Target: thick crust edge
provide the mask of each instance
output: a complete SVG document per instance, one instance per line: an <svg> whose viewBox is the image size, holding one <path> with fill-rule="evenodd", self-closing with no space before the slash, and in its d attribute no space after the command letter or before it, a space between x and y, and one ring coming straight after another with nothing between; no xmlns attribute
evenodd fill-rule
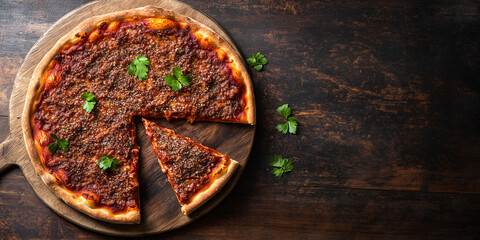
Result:
<svg viewBox="0 0 480 240"><path fill-rule="evenodd" d="M99 208L93 208L90 201L81 196L71 195L73 194L61 187L53 181L47 181L51 184L48 184L55 193L58 196L68 204L73 207L82 212L94 218L101 219L105 221L113 223L128 224L136 224L140 223L140 209L133 209L127 212L119 214L115 214L105 209ZM46 175L46 179L51 176Z"/></svg>
<svg viewBox="0 0 480 240"><path fill-rule="evenodd" d="M213 182L207 189L197 194L192 200L189 204L183 205L181 209L184 214L188 215L199 207L219 192L222 188L228 181L233 175L235 171L238 166L238 162L232 159L231 158L229 165L225 169Z"/></svg>

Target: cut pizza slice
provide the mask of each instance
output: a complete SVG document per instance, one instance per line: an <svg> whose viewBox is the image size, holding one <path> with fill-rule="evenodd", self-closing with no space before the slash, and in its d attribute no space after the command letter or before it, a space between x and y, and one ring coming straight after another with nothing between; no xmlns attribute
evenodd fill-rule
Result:
<svg viewBox="0 0 480 240"><path fill-rule="evenodd" d="M142 118L146 132L152 143L154 151L158 157L159 163L163 172L167 174L170 183L182 208L181 209L184 214L188 215L200 206L207 201L219 191L233 174L238 166L238 162L210 148L204 146L186 137L178 135L172 130L163 128L152 122Z"/></svg>

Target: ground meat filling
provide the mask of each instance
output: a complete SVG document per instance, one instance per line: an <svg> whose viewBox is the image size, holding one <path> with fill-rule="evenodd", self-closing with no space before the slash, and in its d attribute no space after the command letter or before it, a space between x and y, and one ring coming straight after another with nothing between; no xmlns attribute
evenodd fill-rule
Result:
<svg viewBox="0 0 480 240"><path fill-rule="evenodd" d="M150 28L141 20L122 20L114 32L108 30L107 24L100 24L92 33L100 34L98 38L91 43L85 35L84 40L62 49L54 59L54 66L48 71L56 77L52 84L47 84L37 99L34 115L34 137L36 129L49 133L53 133L70 142L69 151L60 150L53 154L48 153L46 149L54 140L40 142L45 168L56 177L60 184L71 191L80 193L85 197L94 201L97 206L109 208L115 213L138 207L138 184L137 180L138 148L135 139L135 127L132 118L138 116L176 118L183 118L212 121L234 121L239 119L245 107L245 86L234 78L228 60L221 60L217 53L198 41L193 33L178 24L169 29L157 30ZM164 78L176 66L180 66L184 74L189 74L193 76L191 87L185 87L176 92L166 85ZM127 67L135 57L141 54L147 57L151 63L146 80L142 81L136 77L129 75ZM104 171L98 167L97 161L103 154L117 158L120 164L117 169ZM85 92L93 93L98 100L91 114L81 108L85 101L80 96Z"/></svg>

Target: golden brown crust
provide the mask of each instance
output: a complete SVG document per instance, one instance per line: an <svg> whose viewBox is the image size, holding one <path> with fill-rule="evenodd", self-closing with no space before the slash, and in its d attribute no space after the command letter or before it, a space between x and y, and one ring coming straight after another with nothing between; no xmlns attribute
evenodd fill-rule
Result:
<svg viewBox="0 0 480 240"><path fill-rule="evenodd" d="M66 190L54 180L54 177L45 169L38 151L40 146L35 140L32 135L33 115L36 100L45 87L46 76L44 74L55 55L61 50L63 46L74 43L79 40L77 33L88 33L98 24L104 21L111 21L128 18L139 17L163 17L168 18L189 26L199 37L203 35L202 41L216 47L219 54L223 51L232 60L232 66L235 70L236 77L246 85L246 107L244 115L240 120L241 123L255 124L255 107L252 83L248 73L242 61L228 44L210 29L203 25L193 20L169 11L157 8L153 6L146 6L146 7L111 13L87 19L67 34L58 40L52 48L37 65L32 76L27 93L22 119L22 127L27 151L37 173L42 179L55 193L60 198L73 207L80 211L84 212L93 217L105 221L117 223L140 223L140 213L139 209L134 209L126 213L114 214L104 209L91 207L94 206L86 199L81 196L76 195Z"/></svg>
<svg viewBox="0 0 480 240"><path fill-rule="evenodd" d="M52 177L49 175L47 175L47 181L43 180L50 186L54 193L71 206L82 212L86 213L88 215L97 219L101 219L105 221L113 223L130 224L136 224L140 223L140 209L132 209L126 212L118 213L113 213L107 209L99 208L95 207L92 201L87 199L82 196L77 195L66 190L59 185L54 181L49 181L48 177Z"/></svg>

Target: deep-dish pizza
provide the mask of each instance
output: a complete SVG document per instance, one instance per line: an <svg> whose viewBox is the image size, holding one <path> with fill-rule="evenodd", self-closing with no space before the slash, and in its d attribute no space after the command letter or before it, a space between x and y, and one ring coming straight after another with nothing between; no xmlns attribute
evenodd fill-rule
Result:
<svg viewBox="0 0 480 240"><path fill-rule="evenodd" d="M37 172L58 197L73 207L95 218L116 223L136 223L140 222L138 171L139 148L136 142L134 116L173 118L183 118L190 122L197 120L255 124L255 111L251 80L241 60L227 43L206 26L178 14L150 6L141 8L112 13L88 19L59 40L40 62L34 72L28 90L22 123L27 150ZM173 73L181 83L183 79L189 81L174 89L166 78ZM144 60L144 65L135 69L130 66ZM182 79L183 73L190 78Z"/></svg>
<svg viewBox="0 0 480 240"><path fill-rule="evenodd" d="M207 201L221 189L230 178L238 166L238 162L212 149L195 142L189 138L178 135L172 130L161 127L150 121L142 119L148 136L152 143L153 148L158 158L159 163L163 172L167 174L170 183L182 208L181 209L186 216Z"/></svg>

